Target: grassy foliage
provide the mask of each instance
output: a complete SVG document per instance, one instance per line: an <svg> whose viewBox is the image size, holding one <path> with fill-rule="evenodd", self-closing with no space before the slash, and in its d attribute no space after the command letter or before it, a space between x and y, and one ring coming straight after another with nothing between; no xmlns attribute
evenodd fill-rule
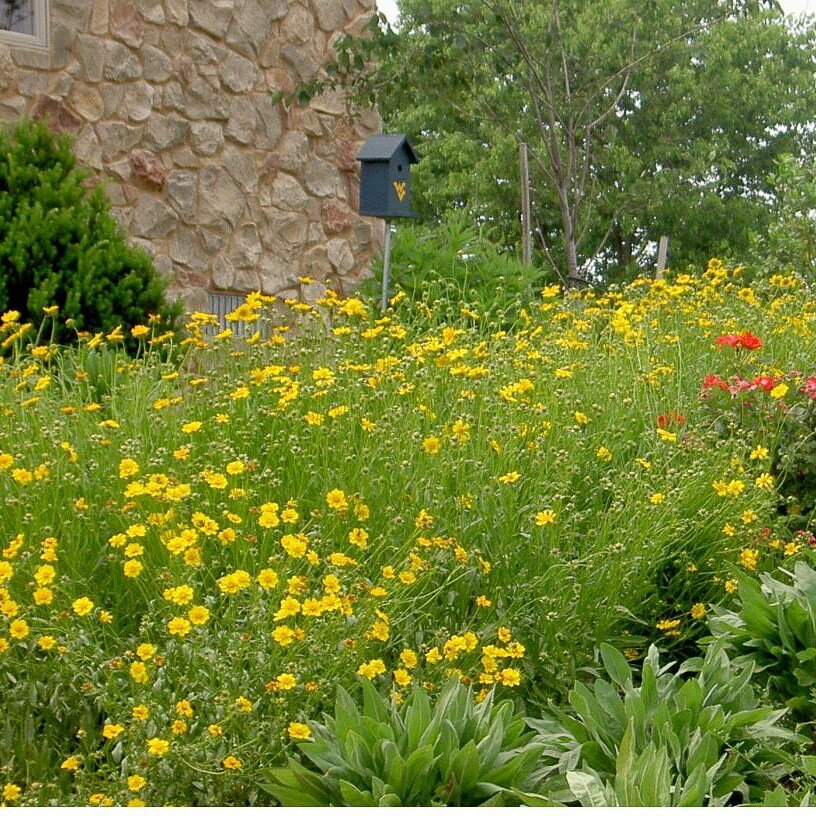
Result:
<svg viewBox="0 0 816 816"><path fill-rule="evenodd" d="M739 571L770 570L802 553L803 542L779 523L772 465L778 442L775 423L747 425L700 396L706 376L784 379L791 393L804 386L814 353L814 303L792 277L778 277L746 289L739 274L713 261L704 275L636 283L601 295L545 289L533 307L506 311L501 328L469 304L454 316L398 295L385 318L361 300L328 295L315 307L254 296L233 317L249 327L243 338L213 329L207 315L192 315L184 340L147 324L131 330L136 356L124 354L120 332L82 337L74 350L47 342L58 314L47 315L39 333L4 315L0 338L9 359L0 367L0 478L5 504L0 519L0 667L10 682L3 699L12 721L0 742L0 783L18 787L24 802L264 803L271 800L258 784L262 769L281 764L305 722L334 703L335 687L363 676L396 700L421 683L438 689L452 674L499 699L513 697L534 712L551 697L562 700L605 640L639 660L652 640L677 656L691 655L711 604L729 604ZM784 411L785 399L758 386L752 392L770 414ZM758 348L732 347L715 339L748 331L762 340Z"/></svg>
<svg viewBox="0 0 816 816"><path fill-rule="evenodd" d="M392 254L392 282L414 302L421 303L432 312L434 321L450 320L457 321L461 318L463 305L497 328L507 328L517 316L519 309L536 300L542 285L546 282L540 269L523 265L512 252L503 252L491 238L491 231L485 226L480 229L473 226L472 220L460 212L453 211L438 223L428 225L402 222L395 229ZM364 290L376 297L381 296L382 265L375 267L375 276L364 284Z"/></svg>

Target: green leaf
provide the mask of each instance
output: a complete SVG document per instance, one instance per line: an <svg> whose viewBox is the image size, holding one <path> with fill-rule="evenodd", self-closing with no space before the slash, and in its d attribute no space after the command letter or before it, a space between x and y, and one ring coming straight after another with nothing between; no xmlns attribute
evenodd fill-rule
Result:
<svg viewBox="0 0 816 816"><path fill-rule="evenodd" d="M703 807L706 803L706 798L708 787L706 768L704 764L698 764L690 774L686 780L682 788L673 805L681 807Z"/></svg>
<svg viewBox="0 0 816 816"><path fill-rule="evenodd" d="M609 644L603 643L600 648L603 665L611 679L624 691L632 686L632 672L628 662L624 656L617 650Z"/></svg>
<svg viewBox="0 0 816 816"><path fill-rule="evenodd" d="M382 795L377 802L377 806L382 807L398 807L404 804L398 795L393 793Z"/></svg>
<svg viewBox="0 0 816 816"><path fill-rule="evenodd" d="M744 776L736 772L728 772L720 777L715 783L713 787L713 795L721 799L735 790L744 782Z"/></svg>
<svg viewBox="0 0 816 816"><path fill-rule="evenodd" d="M616 791L618 780L625 789L634 763L635 755L635 751L632 722L630 722L619 745L616 763Z"/></svg>
<svg viewBox="0 0 816 816"><path fill-rule="evenodd" d="M799 762L804 773L812 777L816 777L816 756L812 755L803 755L798 758Z"/></svg>
<svg viewBox="0 0 816 816"><path fill-rule="evenodd" d="M544 795L523 791L511 787L510 791L519 801L523 805L531 807L556 807L560 805L552 799Z"/></svg>
<svg viewBox="0 0 816 816"><path fill-rule="evenodd" d="M583 807L605 807L614 804L609 802L603 785L597 775L580 771L570 771L566 775L568 785L570 790Z"/></svg>
<svg viewBox="0 0 816 816"><path fill-rule="evenodd" d="M438 770L434 767L438 761L434 754L434 747L430 745L423 745L415 750L406 761L405 778L410 787L407 795L403 797L404 803L408 804L416 802L419 791L433 789L439 777ZM424 804L420 800L419 804Z"/></svg>
<svg viewBox="0 0 816 816"><path fill-rule="evenodd" d="M504 787L519 786L536 766L542 754L542 746L533 744L517 753L514 757L511 752L499 755L494 769L482 776L482 781Z"/></svg>
<svg viewBox="0 0 816 816"><path fill-rule="evenodd" d="M336 692L334 728L338 741L342 742L345 738L346 734L351 730L359 730L359 726L360 714L352 698L342 686L338 686Z"/></svg>
<svg viewBox="0 0 816 816"><path fill-rule="evenodd" d="M450 801L460 802L475 786L479 780L479 757L476 745L471 739L456 753L452 759L445 782L454 784Z"/></svg>
<svg viewBox="0 0 816 816"><path fill-rule="evenodd" d="M409 754L418 748L423 739L431 743L435 742L436 734L426 734L431 718L431 710L427 692L423 687L419 687L413 694L405 716L405 727L407 738L405 753Z"/></svg>
<svg viewBox="0 0 816 816"><path fill-rule="evenodd" d="M363 714L375 721L387 721L391 718L381 695L379 694L370 681L364 678L361 682L363 694Z"/></svg>
<svg viewBox="0 0 816 816"><path fill-rule="evenodd" d="M339 788L344 805L358 807L368 807L376 804L374 797L370 791L363 791L359 789L346 780L342 779L339 782Z"/></svg>
<svg viewBox="0 0 816 816"><path fill-rule="evenodd" d="M275 797L281 806L325 806L331 803L328 793L322 784L320 776L308 770L294 760L289 758L289 768L275 768L262 771L258 783L260 787Z"/></svg>
<svg viewBox="0 0 816 816"><path fill-rule="evenodd" d="M671 801L670 787L672 782L669 758L665 746L657 747L651 743L637 759L633 771L633 788L637 790L638 799L642 805L654 807L664 807L669 805Z"/></svg>
<svg viewBox="0 0 816 816"><path fill-rule="evenodd" d="M816 609L816 572L803 560L798 560L794 565L794 574L797 583L809 600L812 608Z"/></svg>
<svg viewBox="0 0 816 816"><path fill-rule="evenodd" d="M503 723L497 721L482 740L477 745L480 763L480 770L483 775L487 773L492 769L502 747L505 735Z"/></svg>
<svg viewBox="0 0 816 816"><path fill-rule="evenodd" d="M406 783L406 764L397 747L392 741L386 741L381 745L384 761L383 773L384 781L395 791L401 795L404 795L403 787Z"/></svg>
<svg viewBox="0 0 816 816"><path fill-rule="evenodd" d="M618 740L622 738L627 722L625 707L620 695L613 686L603 680L599 679L594 682L593 691L596 699L602 710L606 714L605 721L605 727L614 740Z"/></svg>
<svg viewBox="0 0 816 816"><path fill-rule="evenodd" d="M789 803L784 789L781 785L777 785L772 791L766 791L762 803L762 807L788 807Z"/></svg>
<svg viewBox="0 0 816 816"><path fill-rule="evenodd" d="M343 753L346 761L352 769L364 779L370 779L374 774L373 759L371 750L367 744L364 736L354 731L349 731L343 743ZM303 751L307 751L305 745Z"/></svg>
<svg viewBox="0 0 816 816"><path fill-rule="evenodd" d="M434 748L436 754L439 759L439 766L443 777L447 778L453 757L460 748L458 734L450 721L446 719L441 723L440 733Z"/></svg>

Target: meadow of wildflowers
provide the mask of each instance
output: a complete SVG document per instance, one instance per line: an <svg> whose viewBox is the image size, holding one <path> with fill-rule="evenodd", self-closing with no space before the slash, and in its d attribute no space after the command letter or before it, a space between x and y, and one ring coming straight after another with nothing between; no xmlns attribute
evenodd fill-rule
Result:
<svg viewBox="0 0 816 816"><path fill-rule="evenodd" d="M777 510L788 502L779 451L789 409L816 397L816 305L796 278L781 275L748 286L741 272L713 260L703 274L637 280L620 290L563 294L553 286L498 328L464 305L457 320L441 322L430 305L397 296L383 317L366 300L329 293L314 306L253 295L231 317L241 332L219 331L210 315L192 314L182 335L160 334L151 324L80 339L71 349L49 343L60 314L47 308L41 325L21 325L13 312L0 317L0 656L5 723L0 741L0 787L5 802L19 804L260 804L273 802L256 781L312 735L308 721L333 704L338 683L350 688L360 675L397 699L419 684L438 689L452 673L484 694L491 689L533 711L564 693L607 641L638 660L652 641L679 656L694 654L712 605L729 605L740 573L771 569L807 555L811 540Z"/></svg>

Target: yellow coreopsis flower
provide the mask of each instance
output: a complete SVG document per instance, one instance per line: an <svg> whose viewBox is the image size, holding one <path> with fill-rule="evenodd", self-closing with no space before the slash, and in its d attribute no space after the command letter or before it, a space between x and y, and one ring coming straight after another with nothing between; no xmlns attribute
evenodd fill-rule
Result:
<svg viewBox="0 0 816 816"><path fill-rule="evenodd" d="M185 618L175 617L168 622L167 627L169 634L184 638L191 630L191 622Z"/></svg>
<svg viewBox="0 0 816 816"><path fill-rule="evenodd" d="M551 509L546 509L536 513L535 522L537 526L545 526L555 522L557 515L555 511Z"/></svg>
<svg viewBox="0 0 816 816"><path fill-rule="evenodd" d="M326 494L326 501L329 508L338 512L345 512L348 508L348 501L344 492L339 489L333 489Z"/></svg>
<svg viewBox="0 0 816 816"><path fill-rule="evenodd" d="M75 600L72 604L73 611L79 616L86 616L93 610L94 606L93 602L88 598L83 596Z"/></svg>
<svg viewBox="0 0 816 816"><path fill-rule="evenodd" d="M374 659L362 664L358 667L357 674L370 680L377 676L385 673L386 669L384 662L380 659Z"/></svg>
<svg viewBox="0 0 816 816"><path fill-rule="evenodd" d="M206 624L210 617L210 611L204 605L197 605L191 607L188 613L188 620L193 624L197 626L202 626Z"/></svg>
<svg viewBox="0 0 816 816"><path fill-rule="evenodd" d="M428 437L423 440L422 446L424 451L431 455L439 454L441 448L441 444L438 437Z"/></svg>
<svg viewBox="0 0 816 816"><path fill-rule="evenodd" d="M147 740L148 754L152 756L156 756L160 757L166 755L168 752L171 744L166 740L158 738L152 738Z"/></svg>
<svg viewBox="0 0 816 816"><path fill-rule="evenodd" d="M102 736L107 739L116 739L125 730L122 725L109 723L104 726L102 732Z"/></svg>
<svg viewBox="0 0 816 816"><path fill-rule="evenodd" d="M311 730L308 725L298 722L290 722L287 731L289 737L293 740L302 740L309 739L311 735Z"/></svg>

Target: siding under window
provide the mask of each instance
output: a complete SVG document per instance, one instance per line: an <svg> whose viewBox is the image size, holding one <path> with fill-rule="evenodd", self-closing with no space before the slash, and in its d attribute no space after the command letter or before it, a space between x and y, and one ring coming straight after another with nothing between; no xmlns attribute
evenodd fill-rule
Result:
<svg viewBox="0 0 816 816"><path fill-rule="evenodd" d="M218 292L209 292L209 312L218 318L218 327L210 327L213 333L229 328L235 336L249 336L260 329L263 337L267 335L268 331L266 323L258 323L232 322L227 320L226 315L232 312L244 303L247 295L241 294Z"/></svg>

